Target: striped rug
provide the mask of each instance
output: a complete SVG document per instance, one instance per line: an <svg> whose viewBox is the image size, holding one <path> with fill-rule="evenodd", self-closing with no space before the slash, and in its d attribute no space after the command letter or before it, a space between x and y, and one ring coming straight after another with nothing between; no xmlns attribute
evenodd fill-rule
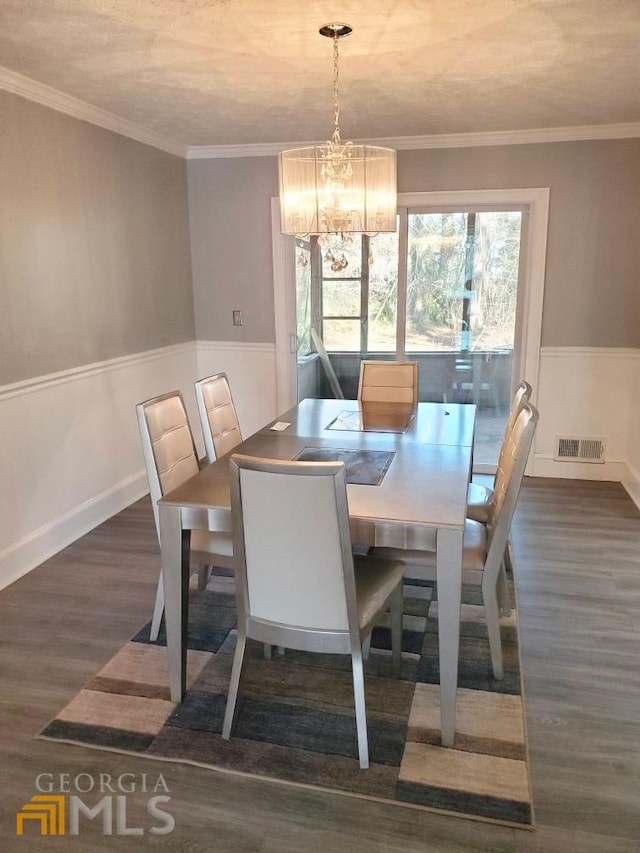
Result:
<svg viewBox="0 0 640 853"><path fill-rule="evenodd" d="M181 705L170 702L164 634L157 643L149 643L149 625L142 628L40 734L44 737L197 764L393 802L530 828L533 818L524 728L517 632L514 620L503 621L505 676L501 682L492 677L487 634L479 590L463 588L456 740L452 750L439 746L438 603L433 585L406 581L402 676L399 680L392 672L388 624L375 628L365 677L371 767L359 769L349 657L290 651L265 661L260 643L248 642L233 734L228 742L220 737L235 642L234 578L222 572L213 576L205 592L193 592L190 607L187 697Z"/></svg>

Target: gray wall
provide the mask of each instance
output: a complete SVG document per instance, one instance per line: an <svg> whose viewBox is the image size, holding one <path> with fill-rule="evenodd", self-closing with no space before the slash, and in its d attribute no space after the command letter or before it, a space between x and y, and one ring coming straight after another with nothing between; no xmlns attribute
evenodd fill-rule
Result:
<svg viewBox="0 0 640 853"><path fill-rule="evenodd" d="M194 327L185 160L48 109L11 94L0 91L0 385L64 369L194 339Z"/></svg>
<svg viewBox="0 0 640 853"><path fill-rule="evenodd" d="M640 288L637 283L640 266L640 141L635 139L398 152L399 192L526 187L551 187L551 199L542 343L547 346L631 347L640 345ZM271 265L270 197L277 194L277 166L275 158L243 158L232 160L192 161L188 163L197 333L199 338L223 340L274 341ZM246 326L238 331L231 326L231 308L244 308Z"/></svg>
<svg viewBox="0 0 640 853"><path fill-rule="evenodd" d="M274 342L274 319L271 220L271 197L277 194L277 161L275 157L249 158L188 161L189 202L196 325L196 335L199 340L212 340L254 342ZM235 328L232 324L232 312L235 308L243 311L244 326Z"/></svg>
<svg viewBox="0 0 640 853"><path fill-rule="evenodd" d="M533 187L551 187L550 211L542 337L542 346L632 347L640 345L640 301L638 283L640 263L640 140L633 139L403 152L398 157L399 191L412 191Z"/></svg>

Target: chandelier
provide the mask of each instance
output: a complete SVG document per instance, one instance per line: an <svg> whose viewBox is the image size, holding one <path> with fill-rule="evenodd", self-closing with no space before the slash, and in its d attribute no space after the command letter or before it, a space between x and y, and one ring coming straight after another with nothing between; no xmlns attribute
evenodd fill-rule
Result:
<svg viewBox="0 0 640 853"><path fill-rule="evenodd" d="M334 69L333 87L334 101L334 129L331 139L323 144L285 150L278 155L281 228L282 234L307 235L392 232L396 231L396 152L388 148L342 141L339 127L340 109L338 84L339 76L338 40L352 32L352 27L341 23L329 23L319 29L320 34L333 39Z"/></svg>

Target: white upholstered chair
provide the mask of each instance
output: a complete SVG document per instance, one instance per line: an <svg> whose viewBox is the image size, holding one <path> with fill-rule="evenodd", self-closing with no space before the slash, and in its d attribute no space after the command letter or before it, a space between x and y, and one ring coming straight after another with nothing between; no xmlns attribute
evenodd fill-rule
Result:
<svg viewBox="0 0 640 853"><path fill-rule="evenodd" d="M537 410L530 404L525 404L521 409L507 439L496 476L495 489L486 524L466 519L463 543L463 583L480 586L485 609L494 675L496 679L503 679L503 665L500 626L500 585L504 582L503 559L510 528L538 419ZM406 577L427 580L436 580L436 554L431 552L376 548L370 552L372 556L380 556L404 563Z"/></svg>
<svg viewBox="0 0 640 853"><path fill-rule="evenodd" d="M414 361L373 361L365 360L361 362L359 379L358 400L362 402L400 403L417 405L418 399L418 364Z"/></svg>
<svg viewBox="0 0 640 853"><path fill-rule="evenodd" d="M159 527L157 501L165 494L176 488L199 471L197 454L182 395L179 391L174 391L137 404L136 410L156 529L159 537ZM207 567L213 565L225 568L233 568L233 551L231 534L194 530L191 534L191 564L201 567L200 586L206 585ZM158 584L151 628L151 640L157 639L164 610L164 590L161 575Z"/></svg>
<svg viewBox="0 0 640 853"><path fill-rule="evenodd" d="M467 500L467 518L487 524L490 510L494 495L492 488L476 483L471 482L468 489ZM512 401L499 456L498 467L500 463L500 458L504 450L505 444L516 420L523 406L529 402L532 394L532 388L530 384L523 380L519 384Z"/></svg>
<svg viewBox="0 0 640 853"><path fill-rule="evenodd" d="M195 391L198 411L204 438L207 460L212 463L219 457L230 451L242 442L242 436L226 373L222 372L202 379L195 383Z"/></svg>
<svg viewBox="0 0 640 853"><path fill-rule="evenodd" d="M393 665L399 674L401 661L403 567L394 562L352 556L346 490L344 462L285 462L233 454L230 463L234 547L236 555L237 639L222 734L223 739L230 738L247 638L299 650L351 655L360 766L368 768L368 746L365 701L362 644L384 611L391 608Z"/></svg>

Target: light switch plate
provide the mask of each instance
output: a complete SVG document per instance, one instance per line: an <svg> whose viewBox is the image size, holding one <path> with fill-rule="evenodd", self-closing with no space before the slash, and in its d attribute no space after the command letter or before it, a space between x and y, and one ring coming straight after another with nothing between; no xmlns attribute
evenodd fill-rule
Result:
<svg viewBox="0 0 640 853"><path fill-rule="evenodd" d="M233 310L232 314L233 316L233 326L243 326L242 314L242 310Z"/></svg>

